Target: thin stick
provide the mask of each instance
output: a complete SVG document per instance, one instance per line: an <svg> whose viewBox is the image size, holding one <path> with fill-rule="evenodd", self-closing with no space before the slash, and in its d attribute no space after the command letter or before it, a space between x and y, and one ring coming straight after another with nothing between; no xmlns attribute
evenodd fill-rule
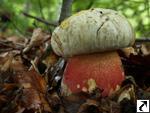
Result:
<svg viewBox="0 0 150 113"><path fill-rule="evenodd" d="M138 43L146 42L150 42L150 37L146 38L144 38L136 39L135 42Z"/></svg>
<svg viewBox="0 0 150 113"><path fill-rule="evenodd" d="M39 4L39 7L42 18L45 19L42 9L43 9L42 6L41 0L38 0Z"/></svg>
<svg viewBox="0 0 150 113"><path fill-rule="evenodd" d="M26 16L30 18L32 18L47 25L49 25L55 27L57 26L57 23L55 22L51 23L45 20L38 17L33 16L25 12L22 12L24 16Z"/></svg>
<svg viewBox="0 0 150 113"><path fill-rule="evenodd" d="M11 23L16 30L23 36L25 35L21 29L19 28L18 27L11 19Z"/></svg>

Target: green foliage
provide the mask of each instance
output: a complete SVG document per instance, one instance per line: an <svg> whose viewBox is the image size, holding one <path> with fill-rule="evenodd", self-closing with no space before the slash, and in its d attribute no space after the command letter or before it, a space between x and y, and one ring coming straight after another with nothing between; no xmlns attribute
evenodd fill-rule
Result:
<svg viewBox="0 0 150 113"><path fill-rule="evenodd" d="M45 19L47 21L57 21L59 17L61 6L61 4L62 0L0 0L0 17L2 14L11 16L9 17L11 21L3 22L1 19L0 24L0 31L4 32L6 28L8 31L9 29L8 35L15 34L13 33L20 34L27 36L30 35L30 29L34 29L36 27L41 27L46 30L52 29L54 27L48 26L46 25L33 19L27 17L22 14L22 11L30 14L37 17ZM118 11L125 15L133 26L136 32L137 37L150 37L150 1L148 0L74 0L73 6L72 7L73 13L75 13L81 10L97 7L113 9Z"/></svg>
<svg viewBox="0 0 150 113"><path fill-rule="evenodd" d="M49 30L46 25L31 18L29 18L23 15L22 12L25 12L37 17L42 18L48 21L53 21L53 20L57 21L59 13L56 12L58 12L58 8L62 5L61 4L58 0L43 0L45 1L39 0L0 0L0 17L2 13L3 14L9 13L11 15L10 17L11 20L8 25L8 21L6 26L6 22L4 22L0 21L0 31L4 31L5 30L1 29L2 24L5 25L6 28L10 29L9 31L9 35L16 33L17 34L26 35L30 35L31 33L27 31L30 31L30 29L33 29L37 27L41 27L44 29L45 29Z"/></svg>
<svg viewBox="0 0 150 113"><path fill-rule="evenodd" d="M113 9L118 11L127 17L127 18L133 26L136 32L137 37L150 37L150 1L148 0L75 0L75 2L73 6L73 10L74 12L85 9L92 8L96 7L105 8Z"/></svg>

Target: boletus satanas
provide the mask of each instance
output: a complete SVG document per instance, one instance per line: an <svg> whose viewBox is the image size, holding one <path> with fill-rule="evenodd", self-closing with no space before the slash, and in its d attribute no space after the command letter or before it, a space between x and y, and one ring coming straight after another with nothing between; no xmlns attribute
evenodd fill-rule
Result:
<svg viewBox="0 0 150 113"><path fill-rule="evenodd" d="M83 91L89 93L91 93L94 89L98 88L103 90L102 95L107 97L111 92L115 90L117 86L121 84L124 79L124 73L121 61L119 56L116 50L122 48L128 47L133 45L135 38L135 34L130 24L124 16L120 14L116 11L108 9L95 8L93 9L82 11L75 14L62 22L54 31L52 35L51 42L52 47L55 53L60 56L67 58L68 60L64 73L61 86L61 91L64 96L66 96L73 93L77 93Z"/></svg>

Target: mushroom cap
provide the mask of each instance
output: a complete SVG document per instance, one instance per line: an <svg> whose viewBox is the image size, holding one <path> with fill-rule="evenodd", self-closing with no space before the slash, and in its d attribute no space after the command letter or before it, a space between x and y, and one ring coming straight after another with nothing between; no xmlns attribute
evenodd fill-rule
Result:
<svg viewBox="0 0 150 113"><path fill-rule="evenodd" d="M70 57L76 55L93 53L97 52L101 52L110 50L114 50L130 46L134 43L135 37L135 33L131 25L125 17L116 11L108 9L96 8L95 9L91 9L82 11L75 14L62 22L54 31L52 35L51 42L52 47L55 53L60 56L66 57Z"/></svg>

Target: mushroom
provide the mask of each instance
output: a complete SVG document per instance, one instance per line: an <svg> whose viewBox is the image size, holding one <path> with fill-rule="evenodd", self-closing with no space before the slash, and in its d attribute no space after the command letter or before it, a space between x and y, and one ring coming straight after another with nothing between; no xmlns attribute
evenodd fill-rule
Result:
<svg viewBox="0 0 150 113"><path fill-rule="evenodd" d="M86 54L111 50L114 50L130 46L134 43L135 38L134 40L135 35L133 30L131 26L124 16L115 11L109 9L105 9L95 8L97 9L93 9L82 11L70 17L61 23L61 25L56 28L53 33L51 41L52 47L55 53L60 56L68 57L81 54Z"/></svg>
<svg viewBox="0 0 150 113"><path fill-rule="evenodd" d="M118 49L127 47L133 45L135 38L135 34L130 24L124 16L113 10L98 8L94 8L96 9L91 9L80 12L70 17L62 22L53 32L51 40L51 44L53 49L56 54L63 57L68 58L67 66L66 66L61 86L61 90L63 95L68 95L72 93L77 93L81 91L92 92L95 88L99 88L103 90L102 96L107 96L121 83L124 78L124 73L119 55L116 51Z"/></svg>

